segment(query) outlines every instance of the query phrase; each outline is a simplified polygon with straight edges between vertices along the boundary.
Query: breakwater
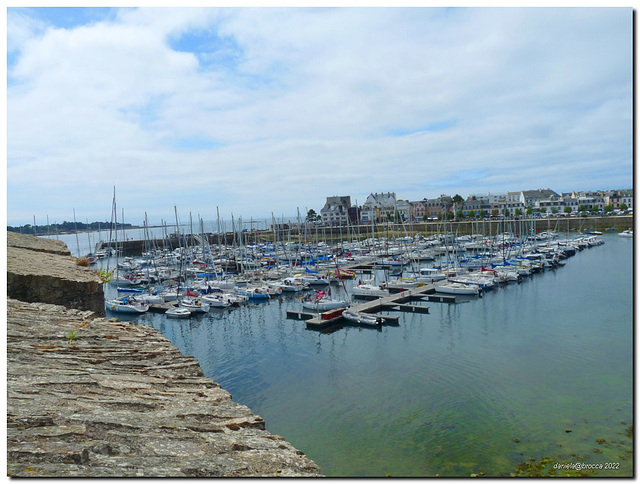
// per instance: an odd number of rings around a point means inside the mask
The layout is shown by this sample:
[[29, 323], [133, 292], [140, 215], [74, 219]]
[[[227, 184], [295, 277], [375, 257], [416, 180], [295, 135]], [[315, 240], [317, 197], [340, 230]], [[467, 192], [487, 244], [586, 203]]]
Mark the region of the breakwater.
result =
[[[292, 224], [281, 227], [276, 231], [272, 228], [249, 232], [235, 233], [231, 232], [203, 234], [210, 245], [242, 245], [256, 243], [280, 241], [291, 241], [313, 243], [319, 240], [330, 242], [353, 240], [363, 240], [373, 236], [392, 238], [419, 235], [427, 236], [444, 233], [444, 222], [422, 222], [420, 223], [388, 223], [376, 225], [335, 226], [331, 227]], [[605, 232], [626, 230], [634, 225], [633, 215], [588, 217], [555, 217], [519, 220], [507, 220], [491, 219], [472, 221], [453, 221], [446, 224], [448, 232], [463, 235], [475, 234], [494, 235], [504, 232], [539, 231], [553, 230], [557, 232], [583, 232], [593, 230]], [[185, 246], [199, 245], [202, 236], [186, 234], [179, 237], [173, 235], [168, 237], [151, 240], [132, 240], [118, 241], [117, 246], [125, 255], [136, 256], [151, 247], [174, 249], [180, 245]], [[115, 242], [101, 241], [98, 248], [117, 247]]]
[[[11, 295], [17, 293], [10, 278], [7, 305], [7, 472], [9, 476], [26, 477], [46, 476], [55, 477], [205, 477], [320, 476], [318, 466], [281, 437], [268, 432], [264, 421], [247, 407], [233, 401], [230, 394], [204, 375], [197, 359], [182, 354], [156, 329], [135, 323], [103, 318], [89, 310], [60, 305], [14, 299]], [[36, 266], [38, 258], [70, 258], [62, 251], [56, 254], [56, 241], [23, 240], [19, 242]], [[37, 286], [48, 281], [46, 277], [31, 277], [31, 284]], [[62, 265], [73, 282], [73, 266]], [[20, 266], [23, 278], [28, 276], [28, 268]], [[14, 257], [27, 259], [25, 252]]]

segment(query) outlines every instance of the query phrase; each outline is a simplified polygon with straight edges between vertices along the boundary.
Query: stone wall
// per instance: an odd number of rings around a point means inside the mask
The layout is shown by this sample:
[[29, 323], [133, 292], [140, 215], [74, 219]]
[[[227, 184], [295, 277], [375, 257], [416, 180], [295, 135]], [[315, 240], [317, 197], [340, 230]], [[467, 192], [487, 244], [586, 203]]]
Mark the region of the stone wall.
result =
[[210, 379], [204, 377], [197, 359], [183, 355], [157, 329], [140, 324], [96, 317], [94, 313], [39, 303], [27, 303], [9, 299], [7, 325], [7, 445], [8, 475], [23, 477], [49, 476], [54, 477], [208, 477], [320, 476], [318, 466], [281, 437], [265, 431], [265, 422], [244, 405], [233, 402], [231, 395]]
[[100, 317], [105, 312], [102, 287], [93, 271], [76, 265], [64, 243], [9, 233], [7, 265], [7, 475], [14, 477], [251, 477], [279, 476], [304, 477], [321, 475], [318, 466], [281, 437], [267, 432], [264, 420], [245, 406], [233, 401], [230, 394], [204, 375], [197, 359], [183, 355], [157, 330], [150, 326]]
[[104, 296], [101, 281], [93, 269], [77, 265], [64, 242], [15, 233], [7, 231], [7, 296], [27, 302], [44, 302], [58, 304], [71, 308], [92, 311], [100, 315], [105, 315]]

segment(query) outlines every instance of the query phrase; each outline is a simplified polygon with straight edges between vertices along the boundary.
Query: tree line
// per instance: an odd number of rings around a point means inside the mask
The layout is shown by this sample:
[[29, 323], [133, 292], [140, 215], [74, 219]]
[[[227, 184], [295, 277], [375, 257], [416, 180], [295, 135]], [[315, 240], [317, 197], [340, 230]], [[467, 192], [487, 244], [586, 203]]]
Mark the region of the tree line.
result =
[[15, 232], [32, 235], [52, 235], [66, 233], [71, 233], [83, 231], [89, 231], [106, 230], [111, 228], [120, 230], [133, 227], [130, 223], [117, 223], [117, 227], [109, 222], [94, 222], [88, 223], [63, 221], [65, 222], [60, 223], [48, 224], [35, 226], [30, 224], [19, 226], [7, 226], [7, 231]]

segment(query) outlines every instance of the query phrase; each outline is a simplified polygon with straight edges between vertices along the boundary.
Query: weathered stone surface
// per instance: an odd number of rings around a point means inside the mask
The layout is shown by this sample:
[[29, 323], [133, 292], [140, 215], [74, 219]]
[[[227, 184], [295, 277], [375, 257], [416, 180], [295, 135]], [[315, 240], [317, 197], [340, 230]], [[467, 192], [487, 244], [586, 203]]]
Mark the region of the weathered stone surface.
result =
[[64, 242], [8, 232], [7, 237], [7, 292], [9, 297], [28, 302], [45, 302], [64, 305], [65, 307], [89, 310], [101, 315], [105, 315], [103, 286], [96, 273], [88, 267], [77, 266]]
[[8, 231], [7, 234], [7, 243], [8, 247], [12, 247], [19, 248], [65, 256], [72, 256], [65, 242], [57, 240], [26, 235]]
[[265, 422], [247, 407], [237, 403], [216, 383], [205, 377], [197, 361], [180, 353], [160, 332], [149, 326], [98, 317], [89, 312], [41, 303], [30, 303], [7, 299], [7, 441], [8, 475], [24, 477], [48, 476], [57, 477], [205, 477], [320, 476], [320, 471], [316, 464], [282, 438], [265, 430]]

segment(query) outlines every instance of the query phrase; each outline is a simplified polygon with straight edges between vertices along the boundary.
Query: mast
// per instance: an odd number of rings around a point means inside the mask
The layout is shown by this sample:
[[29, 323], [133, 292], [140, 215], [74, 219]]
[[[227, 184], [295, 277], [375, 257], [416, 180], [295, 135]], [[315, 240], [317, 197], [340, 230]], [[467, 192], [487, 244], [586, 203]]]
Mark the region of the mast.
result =
[[182, 279], [183, 257], [182, 247], [180, 233], [178, 218], [177, 212], [177, 208], [174, 204], [174, 210], [176, 225], [176, 229], [178, 241], [179, 255], [179, 271], [178, 282], [176, 292], [176, 297], [179, 302], [180, 283]]
[[[77, 252], [79, 258], [80, 256], [80, 252], [78, 235], [77, 230], [76, 219], [75, 212], [75, 208], [73, 209], [74, 223], [74, 229], [77, 247]], [[35, 225], [35, 214], [34, 216], [34, 227]]]

